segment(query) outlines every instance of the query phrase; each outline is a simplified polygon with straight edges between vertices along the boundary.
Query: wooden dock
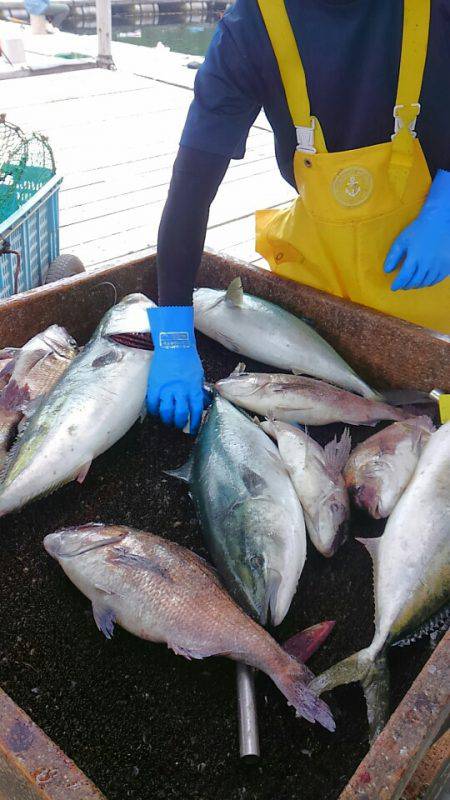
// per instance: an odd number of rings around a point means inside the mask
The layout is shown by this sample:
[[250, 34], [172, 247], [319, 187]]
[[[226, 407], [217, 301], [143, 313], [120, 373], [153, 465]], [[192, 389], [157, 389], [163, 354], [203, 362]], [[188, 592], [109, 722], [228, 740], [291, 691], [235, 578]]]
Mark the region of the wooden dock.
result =
[[[46, 134], [54, 150], [58, 172], [64, 176], [60, 199], [61, 251], [76, 253], [90, 269], [155, 249], [158, 228], [181, 132], [192, 95], [194, 72], [185, 66], [187, 57], [166, 53], [161, 60], [149, 49], [126, 44], [113, 43], [113, 55], [119, 70], [113, 71], [95, 69], [1, 81], [0, 111], [6, 111], [9, 120], [29, 130], [36, 129]], [[248, 261], [260, 260], [254, 250], [254, 207], [277, 206], [287, 203], [294, 193], [280, 176], [274, 159], [273, 136], [262, 115], [250, 132], [245, 159], [232, 163], [211, 209], [206, 245]], [[95, 46], [95, 37], [59, 34], [34, 38], [34, 47], [42, 52], [67, 48], [83, 53]], [[172, 72], [164, 67], [164, 59], [172, 64]]]

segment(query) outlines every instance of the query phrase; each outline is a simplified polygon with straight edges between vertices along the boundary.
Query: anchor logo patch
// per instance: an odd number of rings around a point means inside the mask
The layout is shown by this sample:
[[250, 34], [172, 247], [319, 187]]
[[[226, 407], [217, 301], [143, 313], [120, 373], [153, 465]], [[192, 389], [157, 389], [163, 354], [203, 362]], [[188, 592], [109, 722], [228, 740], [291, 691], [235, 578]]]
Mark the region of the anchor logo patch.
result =
[[334, 178], [332, 186], [332, 191], [336, 200], [340, 205], [354, 207], [361, 205], [368, 200], [372, 193], [373, 189], [373, 178], [370, 172], [362, 167], [356, 166], [341, 170]]

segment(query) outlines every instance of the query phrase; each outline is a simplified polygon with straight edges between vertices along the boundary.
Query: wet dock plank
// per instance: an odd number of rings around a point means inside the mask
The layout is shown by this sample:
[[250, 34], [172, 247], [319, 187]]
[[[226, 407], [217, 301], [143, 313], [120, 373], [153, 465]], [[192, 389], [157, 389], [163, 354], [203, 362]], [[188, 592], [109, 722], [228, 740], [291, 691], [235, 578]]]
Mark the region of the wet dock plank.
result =
[[[55, 153], [58, 170], [64, 177], [60, 198], [61, 251], [76, 253], [89, 268], [155, 248], [159, 221], [166, 197], [181, 131], [192, 96], [192, 88], [177, 86], [127, 72], [92, 69], [87, 72], [75, 72], [2, 81], [2, 109], [6, 111], [10, 120], [28, 129], [38, 129], [48, 136]], [[232, 162], [212, 208], [206, 245], [224, 251], [228, 248], [236, 257], [251, 260], [258, 258], [253, 246], [254, 206], [277, 206], [288, 201], [293, 193], [279, 175], [273, 152], [273, 138], [262, 117], [250, 133], [245, 159]]]

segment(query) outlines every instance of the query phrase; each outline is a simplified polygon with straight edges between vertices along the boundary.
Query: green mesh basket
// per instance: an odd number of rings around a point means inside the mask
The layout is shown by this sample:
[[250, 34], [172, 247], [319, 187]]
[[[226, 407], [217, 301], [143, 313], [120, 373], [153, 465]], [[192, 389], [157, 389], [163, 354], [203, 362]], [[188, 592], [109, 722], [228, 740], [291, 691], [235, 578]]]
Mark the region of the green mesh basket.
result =
[[46, 138], [40, 134], [34, 133], [28, 136], [17, 126], [7, 122], [5, 115], [0, 115], [0, 223], [5, 221], [17, 211], [52, 178], [55, 173], [55, 164], [52, 151]]

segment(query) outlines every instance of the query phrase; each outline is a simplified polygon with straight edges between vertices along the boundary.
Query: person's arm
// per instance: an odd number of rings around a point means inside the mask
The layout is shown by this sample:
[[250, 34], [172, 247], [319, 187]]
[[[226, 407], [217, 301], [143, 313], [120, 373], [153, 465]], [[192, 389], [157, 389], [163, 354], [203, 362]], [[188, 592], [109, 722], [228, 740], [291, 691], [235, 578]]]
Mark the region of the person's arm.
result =
[[243, 34], [249, 35], [255, 29], [248, 14], [251, 7], [246, 0], [238, 0], [219, 25], [205, 60], [196, 77], [195, 92], [181, 140], [181, 146], [175, 165], [168, 198], [159, 230], [158, 257], [159, 307], [148, 311], [154, 347], [147, 394], [147, 407], [151, 414], [158, 415], [167, 424], [183, 429], [189, 420], [191, 434], [199, 429], [204, 405], [203, 370], [196, 346], [192, 292], [203, 249], [210, 205], [222, 180], [231, 158], [243, 158], [248, 133], [261, 107], [258, 88], [259, 74], [250, 58]]
[[181, 147], [175, 162], [169, 193], [159, 229], [157, 266], [158, 274], [159, 307], [148, 311], [155, 350], [151, 367], [147, 398], [147, 406], [150, 413], [160, 416], [165, 424], [184, 428], [190, 420], [190, 432], [195, 433], [200, 425], [204, 405], [203, 388], [204, 374], [196, 347], [192, 301], [193, 289], [203, 250], [210, 207], [229, 164], [229, 158], [188, 148]]
[[192, 295], [196, 276], [203, 251], [210, 207], [228, 167], [230, 158], [181, 146], [175, 162], [167, 201], [162, 216], [158, 238], [158, 255], [157, 259], [159, 302], [160, 306], [188, 306], [192, 304]]

